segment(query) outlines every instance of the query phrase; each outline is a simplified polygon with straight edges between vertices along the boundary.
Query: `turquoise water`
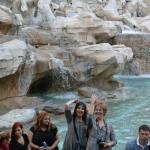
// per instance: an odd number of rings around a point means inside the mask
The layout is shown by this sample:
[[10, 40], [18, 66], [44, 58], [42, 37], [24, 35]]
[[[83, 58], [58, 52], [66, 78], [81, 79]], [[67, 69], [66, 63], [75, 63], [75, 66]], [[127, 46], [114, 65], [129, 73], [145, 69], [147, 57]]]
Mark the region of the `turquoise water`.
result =
[[[150, 76], [142, 76], [138, 77], [124, 76], [126, 77], [121, 76], [117, 76], [117, 79], [121, 80], [124, 84], [123, 88], [116, 93], [118, 93], [116, 97], [108, 102], [108, 105], [107, 122], [112, 123], [113, 127], [114, 127], [118, 142], [117, 146], [112, 150], [123, 150], [125, 146], [125, 144], [128, 140], [133, 138], [137, 135], [138, 127], [142, 124], [149, 124], [150, 126]], [[67, 100], [71, 99], [75, 99], [77, 97], [77, 93], [73, 92], [69, 92], [65, 93], [59, 93], [47, 94], [42, 97], [48, 101], [46, 102], [59, 103], [64, 104]], [[61, 134], [61, 142], [59, 146], [60, 146], [61, 149], [66, 129], [66, 122], [64, 117], [63, 115], [61, 116], [53, 117], [54, 122], [55, 122], [59, 129]]]

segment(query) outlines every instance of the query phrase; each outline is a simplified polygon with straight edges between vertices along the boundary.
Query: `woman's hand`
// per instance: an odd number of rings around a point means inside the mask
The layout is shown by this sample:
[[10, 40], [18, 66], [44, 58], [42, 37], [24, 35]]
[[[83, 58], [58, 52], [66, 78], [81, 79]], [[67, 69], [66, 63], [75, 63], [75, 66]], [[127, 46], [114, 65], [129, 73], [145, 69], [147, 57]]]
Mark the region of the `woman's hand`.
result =
[[48, 149], [46, 150], [53, 150], [53, 148], [52, 147], [48, 147]]
[[113, 146], [112, 145], [111, 143], [105, 143], [104, 146], [105, 148], [109, 148]]
[[38, 150], [50, 150], [48, 148], [44, 148], [43, 146], [38, 148], [40, 149]]
[[67, 102], [66, 102], [64, 107], [66, 108], [64, 109], [69, 109], [71, 104], [76, 103], [79, 101], [77, 100], [71, 100]]
[[97, 96], [96, 95], [92, 95], [90, 99], [90, 103], [87, 108], [88, 109], [88, 113], [92, 115], [93, 115], [94, 111], [95, 103], [97, 99]]
[[95, 103], [97, 99], [97, 96], [93, 94], [92, 95], [90, 99], [90, 103], [92, 104], [96, 104]]
[[52, 145], [45, 150], [54, 150], [58, 145], [60, 141], [60, 136], [58, 132], [56, 135], [56, 139], [54, 143], [52, 144], [54, 145]]

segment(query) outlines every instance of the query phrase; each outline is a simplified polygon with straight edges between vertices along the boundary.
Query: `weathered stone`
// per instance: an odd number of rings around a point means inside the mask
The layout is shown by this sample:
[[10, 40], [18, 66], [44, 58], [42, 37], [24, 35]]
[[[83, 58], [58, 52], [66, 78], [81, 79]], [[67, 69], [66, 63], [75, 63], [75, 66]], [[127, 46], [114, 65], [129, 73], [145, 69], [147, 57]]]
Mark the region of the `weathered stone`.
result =
[[145, 12], [145, 8], [146, 10], [147, 6], [144, 2], [143, 0], [131, 0], [133, 1], [128, 1], [126, 4], [126, 8], [125, 6], [126, 12], [129, 12], [130, 13], [132, 17], [142, 17], [146, 15]]
[[1, 9], [4, 7], [5, 8], [4, 6], [0, 5], [0, 34], [6, 34], [10, 31], [12, 23], [12, 19], [10, 15], [6, 12], [5, 13], [5, 9]]
[[35, 107], [33, 108], [39, 107], [42, 101], [40, 98], [36, 97], [29, 97], [24, 96], [20, 97], [12, 97], [0, 100], [0, 115], [9, 111], [13, 109], [28, 107]]
[[56, 105], [52, 104], [52, 106], [45, 106], [43, 109], [43, 110], [56, 115], [64, 114], [64, 111], [63, 106], [58, 106], [58, 103], [57, 105], [55, 104]]
[[113, 37], [118, 33], [121, 31], [118, 28], [119, 24], [118, 24], [115, 22], [107, 21], [103, 21], [103, 22], [98, 18], [89, 13], [89, 14], [84, 13], [73, 17], [64, 18], [62, 17], [56, 20], [54, 26], [52, 26], [53, 31], [59, 31], [64, 32], [69, 35], [73, 35], [71, 36], [80, 43], [87, 44], [93, 44], [97, 42], [103, 41], [107, 41], [109, 39]]
[[[20, 30], [9, 37], [0, 38], [2, 56], [0, 58], [1, 62], [0, 83], [1, 98], [16, 96], [26, 95], [33, 92], [45, 91], [49, 89], [61, 89], [59, 88], [68, 89], [75, 88], [81, 85], [89, 84], [93, 81], [92, 85], [95, 87], [107, 87], [111, 90], [111, 87], [116, 88], [122, 85], [118, 82], [111, 79], [113, 75], [123, 70], [125, 63], [131, 60], [133, 55], [131, 49], [122, 45], [112, 46], [108, 44], [97, 44], [95, 43], [107, 42], [111, 42], [113, 37], [114, 37], [124, 29], [123, 23], [127, 22], [132, 25], [134, 23], [128, 17], [123, 19], [120, 16], [117, 6], [119, 4], [120, 10], [123, 4], [123, 1], [116, 0], [112, 1], [91, 1], [92, 0], [85, 1], [73, 0], [71, 5], [63, 4], [56, 6], [56, 9], [61, 9], [65, 12], [65, 17], [56, 17], [55, 21], [47, 26], [47, 28], [43, 28], [38, 22], [34, 23], [34, 19], [40, 19], [41, 9], [50, 23], [52, 20], [47, 15], [53, 12], [47, 11], [51, 9], [49, 6], [50, 1], [48, 0], [46, 4], [42, 4], [40, 1], [33, 4], [32, 0], [26, 1], [23, 3], [19, 1], [14, 1], [12, 10], [16, 13], [21, 11], [21, 15], [27, 11], [29, 12], [28, 16], [24, 17], [24, 22], [25, 26], [19, 26]], [[114, 18], [113, 21], [108, 21], [107, 15], [102, 18], [98, 18], [94, 13], [94, 5], [100, 6], [104, 9], [110, 11]], [[5, 42], [11, 39], [10, 37], [23, 39], [27, 42], [16, 40], [9, 42]], [[3, 4], [9, 5], [3, 0]], [[39, 9], [37, 9], [36, 5], [39, 5]], [[20, 9], [18, 4], [22, 5]], [[6, 59], [6, 55], [10, 56]], [[12, 19], [13, 17], [17, 14], [13, 14]]]
[[150, 71], [150, 66], [149, 68], [150, 64], [150, 35], [149, 33], [145, 33], [135, 32], [134, 33], [130, 32], [128, 33], [120, 34], [115, 37], [114, 40], [114, 44], [123, 44], [127, 46], [132, 48], [134, 55], [138, 60], [141, 66], [140, 69], [141, 67], [141, 73], [148, 72]]
[[38, 45], [36, 46], [43, 45], [51, 44], [54, 45], [58, 45], [59, 43], [59, 35], [53, 34], [52, 33], [50, 30], [44, 30], [40, 28], [37, 26], [33, 26], [31, 27], [25, 27], [21, 29], [22, 30], [18, 32], [21, 34], [22, 34], [23, 38], [26, 39], [27, 42], [33, 45]]
[[150, 15], [150, 8], [149, 10], [150, 6], [150, 1], [148, 0], [144, 0], [145, 3], [147, 7], [145, 10], [146, 14], [149, 15]]
[[0, 117], [0, 123], [1, 121], [0, 125], [0, 129], [7, 128], [13, 127], [11, 126], [16, 122], [26, 123], [32, 121], [36, 114], [36, 111], [33, 109], [15, 109], [13, 110], [12, 110], [5, 114], [1, 116]]
[[116, 45], [112, 46], [108, 44], [104, 43], [105, 44], [98, 44], [89, 46], [85, 46], [77, 48], [75, 48], [71, 51], [72, 55], [72, 60], [70, 65], [71, 77], [78, 83], [86, 84], [90, 85], [91, 82], [92, 87], [96, 87], [100, 88], [103, 87], [103, 89], [111, 89], [111, 85], [112, 83], [112, 88], [116, 88], [121, 86], [122, 85], [118, 82], [111, 79], [113, 74], [115, 74], [120, 71], [123, 70], [125, 63], [131, 60], [133, 55], [131, 48], [126, 47], [123, 45]]
[[[26, 95], [29, 91], [30, 93], [33, 84], [39, 82], [39, 86], [41, 85], [41, 81], [43, 81], [42, 88], [40, 88], [46, 90], [51, 84], [50, 75], [51, 77], [50, 71], [56, 68], [60, 65], [56, 63], [57, 59], [53, 57], [49, 54], [33, 48], [34, 47], [27, 46], [25, 42], [18, 40], [14, 40], [12, 41], [1, 44], [0, 51], [0, 62], [1, 60], [0, 66], [1, 70], [0, 71], [0, 98], [3, 98], [13, 96], [19, 96]], [[48, 82], [46, 80], [49, 78]]]
[[106, 97], [107, 93], [104, 91], [100, 90], [96, 88], [88, 87], [80, 87], [78, 90], [79, 95], [90, 98], [93, 94], [97, 96], [99, 97], [97, 98], [102, 98]]
[[139, 17], [135, 19], [138, 24], [143, 32], [147, 32], [150, 33], [150, 14], [149, 16], [143, 17]]
[[0, 22], [3, 23], [8, 24], [8, 25], [12, 24], [12, 18], [11, 17], [7, 12], [9, 8], [2, 5], [0, 5]]
[[78, 80], [85, 81], [86, 81], [97, 76], [105, 71], [113, 65], [117, 67], [111, 69], [111, 74], [108, 74], [108, 76], [110, 76], [120, 70], [123, 69], [124, 63], [124, 61], [128, 61], [132, 59], [133, 54], [131, 49], [126, 47], [122, 45], [117, 45], [113, 46], [103, 43], [105, 44], [99, 44], [88, 46], [84, 46], [77, 49], [75, 49], [72, 51], [74, 56], [76, 57], [73, 67], [73, 73], [77, 75]]
[[134, 58], [131, 62], [126, 64], [125, 68], [122, 73], [122, 74], [131, 75], [138, 75], [142, 74], [142, 70], [140, 61], [138, 60], [140, 59]]
[[14, 40], [14, 41], [7, 42], [3, 44], [1, 44], [0, 49], [0, 54], [1, 52], [0, 59], [1, 63], [0, 64], [0, 69], [1, 67], [0, 74], [0, 78], [5, 77], [9, 75], [11, 75], [17, 72], [18, 69], [21, 64], [23, 63], [27, 52], [25, 51], [28, 49], [26, 44], [22, 41], [18, 40]]

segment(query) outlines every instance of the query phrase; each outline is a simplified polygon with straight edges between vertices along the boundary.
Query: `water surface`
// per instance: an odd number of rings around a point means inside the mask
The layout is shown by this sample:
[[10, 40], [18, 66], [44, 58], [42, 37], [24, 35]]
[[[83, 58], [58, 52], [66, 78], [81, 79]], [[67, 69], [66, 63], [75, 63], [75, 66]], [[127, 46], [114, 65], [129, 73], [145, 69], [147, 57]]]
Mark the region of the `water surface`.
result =
[[[113, 126], [115, 130], [118, 142], [117, 146], [112, 150], [123, 150], [127, 141], [137, 136], [138, 131], [138, 127], [142, 124], [149, 124], [150, 126], [150, 76], [141, 76], [137, 77], [133, 76], [120, 76], [114, 77], [120, 80], [124, 83], [124, 87], [120, 90], [116, 93], [118, 93], [116, 97], [108, 102], [108, 105], [107, 122], [112, 123]], [[44, 94], [43, 98], [48, 101], [52, 101], [52, 103], [62, 103], [62, 107], [64, 103], [70, 99], [74, 99], [78, 97], [76, 92], [65, 92], [67, 93], [62, 93]], [[61, 149], [65, 134], [66, 130], [66, 122], [64, 116], [62, 116], [64, 115], [53, 118], [61, 133], [61, 138], [60, 149]]]

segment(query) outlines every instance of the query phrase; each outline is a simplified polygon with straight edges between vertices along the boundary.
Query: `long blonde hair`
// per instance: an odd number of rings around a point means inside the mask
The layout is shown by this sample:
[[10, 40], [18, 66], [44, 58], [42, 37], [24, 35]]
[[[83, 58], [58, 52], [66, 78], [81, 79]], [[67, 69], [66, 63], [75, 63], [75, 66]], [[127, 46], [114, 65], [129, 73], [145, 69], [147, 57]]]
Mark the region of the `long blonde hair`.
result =
[[[40, 130], [42, 126], [43, 122], [43, 118], [44, 120], [45, 116], [49, 116], [49, 113], [42, 111], [44, 112], [40, 112], [37, 117], [35, 125], [35, 130]], [[50, 121], [47, 127], [47, 131], [50, 131], [53, 125], [51, 122], [52, 121]]]

